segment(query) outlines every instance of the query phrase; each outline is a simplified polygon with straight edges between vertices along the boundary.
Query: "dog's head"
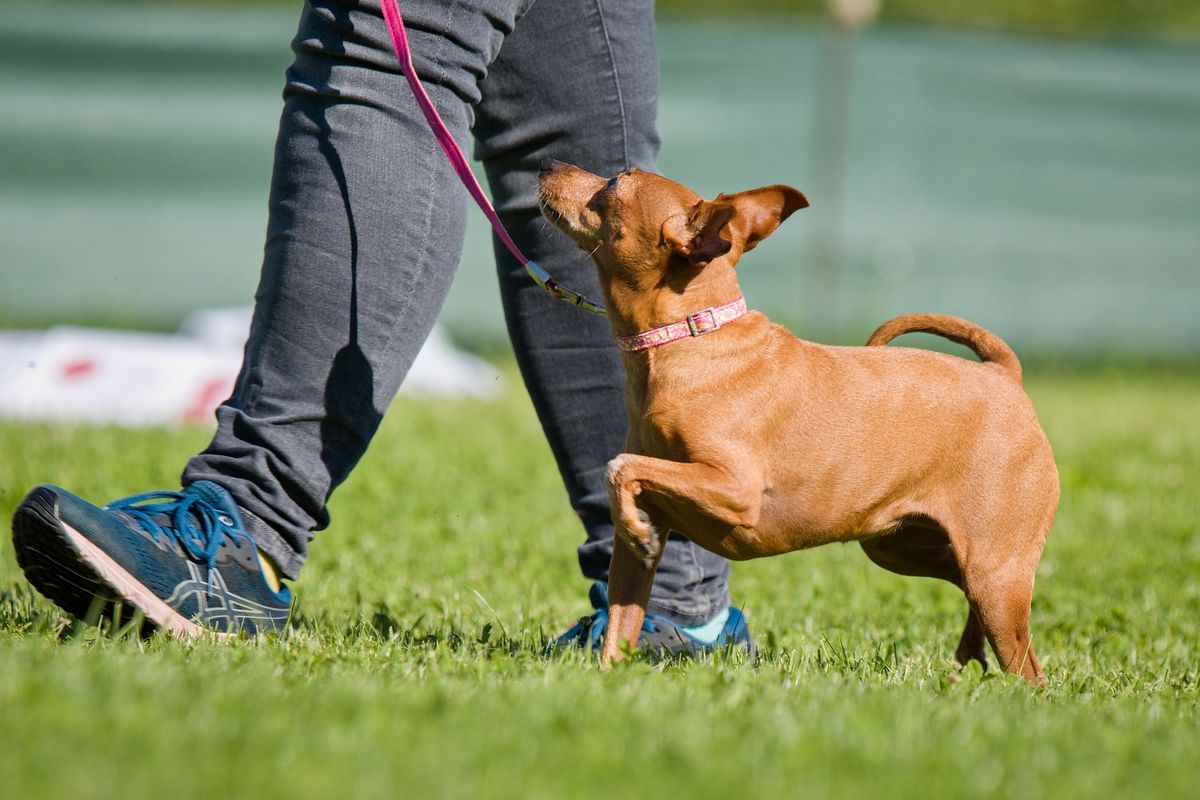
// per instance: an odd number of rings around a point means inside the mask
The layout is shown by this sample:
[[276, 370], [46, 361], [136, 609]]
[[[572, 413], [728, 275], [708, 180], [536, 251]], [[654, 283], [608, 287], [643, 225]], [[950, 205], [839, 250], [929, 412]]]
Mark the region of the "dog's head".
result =
[[706, 200], [686, 187], [661, 176], [633, 168], [607, 180], [562, 162], [545, 160], [538, 181], [543, 215], [593, 256], [603, 276], [637, 285], [661, 282], [664, 272], [695, 273], [715, 261], [734, 265], [742, 255], [768, 236], [793, 212], [809, 205], [803, 193], [788, 186], [774, 185]]

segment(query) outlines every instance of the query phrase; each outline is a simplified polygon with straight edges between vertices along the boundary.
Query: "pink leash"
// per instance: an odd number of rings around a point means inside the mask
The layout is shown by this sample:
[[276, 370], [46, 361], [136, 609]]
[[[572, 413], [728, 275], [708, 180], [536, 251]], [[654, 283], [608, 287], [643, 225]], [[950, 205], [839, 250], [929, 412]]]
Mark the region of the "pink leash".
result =
[[568, 302], [590, 312], [607, 316], [605, 308], [582, 295], [558, 283], [537, 263], [525, 257], [504, 228], [496, 212], [472, 172], [464, 155], [444, 123], [415, 73], [403, 20], [399, 10], [398, 0], [379, 0], [396, 55], [403, 69], [404, 76], [431, 129], [460, 179], [490, 222], [497, 235], [509, 251], [526, 270], [530, 277], [552, 297]]

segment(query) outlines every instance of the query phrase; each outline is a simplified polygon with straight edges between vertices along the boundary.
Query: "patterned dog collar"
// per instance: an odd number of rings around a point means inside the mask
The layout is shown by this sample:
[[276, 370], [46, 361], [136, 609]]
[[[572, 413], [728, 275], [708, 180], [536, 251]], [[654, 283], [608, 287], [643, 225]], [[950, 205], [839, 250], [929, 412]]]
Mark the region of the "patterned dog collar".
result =
[[616, 337], [618, 349], [628, 352], [638, 352], [688, 338], [701, 336], [715, 331], [746, 314], [748, 310], [744, 297], [740, 297], [736, 300], [723, 305], [706, 308], [689, 314], [685, 319], [628, 336]]

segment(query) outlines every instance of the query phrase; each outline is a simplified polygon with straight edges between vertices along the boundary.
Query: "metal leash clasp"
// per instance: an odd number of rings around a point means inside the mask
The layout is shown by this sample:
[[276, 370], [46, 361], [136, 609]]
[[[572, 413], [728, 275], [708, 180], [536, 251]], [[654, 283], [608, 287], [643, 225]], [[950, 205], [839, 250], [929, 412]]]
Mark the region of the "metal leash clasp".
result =
[[528, 275], [553, 298], [562, 300], [582, 309], [603, 316], [607, 316], [606, 308], [590, 300], [581, 294], [561, 285], [547, 272], [534, 261], [530, 260], [524, 264]]

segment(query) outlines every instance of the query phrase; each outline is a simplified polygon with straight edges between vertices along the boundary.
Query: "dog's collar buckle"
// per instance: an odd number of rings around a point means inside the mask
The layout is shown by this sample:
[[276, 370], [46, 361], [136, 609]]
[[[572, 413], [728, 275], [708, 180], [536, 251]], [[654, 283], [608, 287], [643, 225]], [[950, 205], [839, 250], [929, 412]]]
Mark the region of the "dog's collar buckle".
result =
[[688, 314], [686, 321], [690, 335], [696, 337], [718, 330], [721, 326], [721, 322], [717, 317], [713, 306]]

